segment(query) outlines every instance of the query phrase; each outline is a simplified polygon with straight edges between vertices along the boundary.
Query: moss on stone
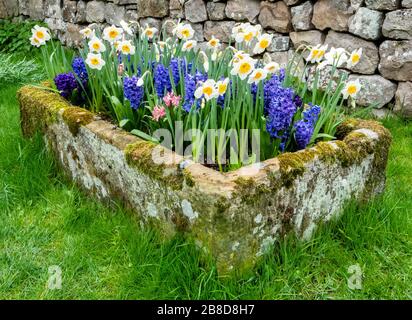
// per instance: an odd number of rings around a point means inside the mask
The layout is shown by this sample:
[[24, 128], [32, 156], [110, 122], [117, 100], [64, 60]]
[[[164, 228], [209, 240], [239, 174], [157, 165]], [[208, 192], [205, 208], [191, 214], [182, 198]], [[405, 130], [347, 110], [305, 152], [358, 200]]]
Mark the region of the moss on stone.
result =
[[88, 124], [93, 121], [94, 117], [94, 115], [89, 111], [85, 109], [77, 107], [69, 107], [64, 109], [62, 116], [65, 122], [68, 126], [71, 133], [75, 136], [76, 136], [80, 127], [80, 126], [84, 126]]
[[154, 162], [152, 158], [152, 153], [157, 144], [149, 141], [140, 140], [132, 144], [127, 145], [125, 149], [125, 155], [127, 163], [131, 166], [136, 168], [140, 171], [149, 175], [153, 179], [163, 182], [174, 190], [181, 190], [183, 185], [184, 175], [181, 171], [176, 170], [176, 174], [171, 174], [165, 175], [166, 165], [162, 163], [160, 164]]
[[23, 133], [26, 137], [32, 136], [36, 131], [45, 129], [48, 125], [56, 120], [59, 110], [71, 107], [69, 102], [56, 93], [46, 89], [32, 86], [24, 86], [17, 92], [17, 96], [20, 106], [21, 118], [22, 120], [21, 125]]

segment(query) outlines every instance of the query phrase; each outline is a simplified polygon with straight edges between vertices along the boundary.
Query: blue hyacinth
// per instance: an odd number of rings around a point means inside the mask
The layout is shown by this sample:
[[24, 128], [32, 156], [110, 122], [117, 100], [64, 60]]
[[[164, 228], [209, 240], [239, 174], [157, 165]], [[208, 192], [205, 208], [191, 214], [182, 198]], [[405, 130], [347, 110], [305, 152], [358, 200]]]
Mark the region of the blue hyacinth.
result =
[[182, 106], [183, 110], [187, 111], [185, 112], [190, 112], [191, 108], [195, 101], [195, 97], [194, 95], [196, 88], [196, 82], [195, 77], [189, 74], [186, 74], [184, 79], [185, 85], [185, 91], [184, 102]]
[[163, 98], [166, 92], [170, 92], [172, 89], [170, 78], [169, 71], [163, 64], [160, 63], [156, 65], [154, 72], [154, 83], [156, 92], [159, 98]]
[[74, 90], [78, 89], [78, 83], [75, 76], [72, 72], [68, 72], [70, 73], [65, 73], [57, 75], [54, 79], [55, 84], [57, 89], [59, 90], [61, 95], [65, 98], [70, 98]]
[[144, 94], [144, 90], [143, 86], [138, 86], [137, 84], [139, 79], [136, 75], [132, 77], [125, 77], [124, 80], [124, 97], [131, 103], [131, 107], [134, 109], [140, 108], [139, 107], [142, 101]]
[[81, 57], [77, 57], [73, 59], [72, 64], [72, 68], [74, 72], [80, 81], [82, 82], [83, 86], [87, 83], [88, 79], [88, 74], [86, 66], [83, 59]]
[[266, 130], [272, 138], [279, 138], [281, 139], [290, 128], [294, 116], [297, 110], [297, 106], [295, 104], [295, 94], [293, 89], [289, 88], [284, 88], [282, 85], [282, 75], [273, 75], [271, 79], [265, 82], [264, 87], [264, 112], [267, 117], [266, 120]]
[[311, 104], [309, 108], [303, 112], [303, 119], [299, 121], [294, 124], [295, 134], [295, 139], [299, 150], [300, 149], [304, 149], [309, 144], [313, 134], [315, 126], [319, 116], [321, 110], [319, 106], [315, 105], [313, 107]]

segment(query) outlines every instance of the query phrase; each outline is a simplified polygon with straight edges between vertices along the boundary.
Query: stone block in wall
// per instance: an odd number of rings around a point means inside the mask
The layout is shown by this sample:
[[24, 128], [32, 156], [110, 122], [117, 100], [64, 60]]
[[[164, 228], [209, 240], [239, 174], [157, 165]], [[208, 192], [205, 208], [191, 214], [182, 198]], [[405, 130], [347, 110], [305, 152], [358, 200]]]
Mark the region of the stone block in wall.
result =
[[85, 23], [87, 22], [86, 17], [86, 5], [87, 5], [85, 1], [78, 1], [77, 4], [76, 16], [75, 21], [77, 23]]
[[139, 18], [148, 17], [155, 17], [160, 18], [165, 17], [168, 15], [169, 11], [169, 1], [167, 0], [136, 0], [137, 2], [137, 13]]
[[81, 46], [83, 39], [82, 40], [82, 35], [80, 33], [81, 28], [79, 25], [71, 23], [67, 23], [66, 26], [65, 32], [62, 34], [61, 39], [63, 43], [69, 47], [77, 47]]
[[350, 52], [356, 49], [363, 48], [363, 54], [360, 62], [349, 70], [362, 74], [374, 74], [378, 65], [379, 61], [379, 54], [377, 46], [372, 42], [365, 40], [349, 34], [336, 32], [330, 29], [326, 38], [325, 43], [330, 46], [328, 47], [343, 48]]
[[106, 22], [110, 24], [119, 25], [120, 21], [125, 20], [125, 18], [126, 10], [124, 6], [119, 6], [112, 3], [107, 3], [105, 9], [105, 18]]
[[312, 22], [318, 30], [324, 30], [329, 28], [336, 31], [347, 31], [349, 19], [355, 11], [351, 6], [349, 0], [318, 0], [314, 6]]
[[32, 20], [43, 20], [44, 18], [44, 5], [43, 0], [29, 0], [28, 5], [28, 14]]
[[17, 0], [3, 0], [1, 1], [0, 2], [0, 19], [5, 19], [14, 17], [18, 15], [19, 13], [19, 4]]
[[290, 37], [292, 42], [295, 49], [302, 45], [309, 46], [315, 46], [319, 44], [323, 44], [325, 40], [325, 34], [317, 30], [309, 30], [311, 31], [292, 32], [290, 33]]
[[292, 24], [295, 31], [304, 31], [312, 29], [314, 27], [312, 23], [313, 10], [313, 6], [311, 2], [307, 1], [302, 4], [291, 8]]
[[72, 23], [76, 22], [77, 4], [77, 2], [72, 0], [64, 0], [63, 3], [62, 13], [63, 19], [64, 21]]
[[287, 33], [292, 30], [291, 15], [289, 9], [284, 2], [280, 1], [274, 3], [263, 1], [261, 4], [261, 8], [260, 13], [258, 18], [259, 22], [262, 26], [264, 28], [272, 29], [278, 32]]
[[189, 21], [193, 23], [197, 23], [202, 22], [207, 20], [208, 18], [206, 7], [206, 6], [203, 0], [189, 0], [185, 3], [184, 7], [185, 11], [185, 18]]
[[45, 11], [44, 13], [45, 17], [57, 19], [62, 19], [62, 14], [61, 1], [59, 0], [44, 0], [44, 7]]
[[390, 102], [391, 102], [394, 97], [397, 88], [396, 84], [386, 79], [379, 75], [357, 75], [353, 74], [349, 76], [348, 80], [351, 81], [359, 80], [361, 84], [361, 89], [358, 94], [355, 100], [358, 105], [368, 107], [373, 105], [375, 109], [376, 108], [381, 108]]
[[[350, 73], [346, 70], [342, 69], [336, 69], [334, 72], [332, 66], [325, 66], [324, 68], [318, 71], [318, 75], [316, 87], [322, 90], [327, 90], [328, 87], [335, 91], [342, 77], [348, 77]], [[308, 69], [306, 80], [309, 89], [314, 90], [317, 69], [317, 65], [311, 65]]]
[[260, 0], [228, 0], [225, 10], [226, 16], [231, 19], [238, 21], [243, 21], [256, 22], [257, 17], [260, 11]]
[[351, 7], [356, 10], [363, 6], [364, 2], [364, 0], [350, 0]]
[[[301, 0], [283, 0], [285, 3], [286, 4], [289, 6], [292, 6], [297, 4], [301, 2]], [[275, 0], [271, 0], [269, 1], [273, 1]]]
[[290, 47], [290, 37], [285, 35], [279, 34], [273, 34], [273, 36], [272, 41], [270, 45], [267, 49], [268, 53], [269, 52], [288, 51]]
[[19, 8], [18, 9], [19, 14], [22, 15], [28, 16], [29, 14], [29, 0], [19, 0], [18, 3]]
[[90, 23], [101, 23], [105, 21], [105, 13], [106, 3], [99, 1], [90, 1], [92, 2], [87, 2], [86, 9], [86, 21]]
[[209, 2], [211, 1], [207, 2], [207, 10], [208, 16], [210, 20], [224, 20], [226, 16], [225, 13], [225, 9], [226, 5], [225, 3], [215, 2]]
[[402, 7], [407, 8], [412, 8], [412, 0], [402, 0]]
[[384, 16], [382, 12], [363, 7], [358, 9], [356, 13], [349, 19], [349, 29], [350, 33], [354, 34], [361, 37], [365, 39], [376, 40], [380, 38], [382, 34], [381, 32]]
[[204, 36], [206, 40], [210, 40], [214, 34], [215, 38], [219, 38], [222, 42], [224, 42], [228, 43], [231, 37], [232, 29], [234, 27], [235, 23], [234, 21], [206, 21], [204, 25]]
[[387, 40], [382, 43], [379, 48], [380, 58], [379, 71], [385, 78], [400, 81], [412, 81], [412, 41], [402, 40], [404, 41], [393, 41]]
[[126, 10], [125, 17], [125, 21], [128, 22], [133, 21], [137, 21], [138, 19], [137, 10]]
[[368, 8], [378, 10], [395, 10], [397, 9], [399, 4], [399, 0], [365, 0], [365, 4]]
[[154, 27], [160, 31], [162, 26], [162, 20], [154, 18], [149, 17], [147, 18], [143, 18], [139, 20], [139, 24], [144, 28], [149, 27], [147, 26]]
[[123, 5], [136, 4], [136, 0], [117, 0], [118, 4]]
[[405, 9], [401, 10], [398, 10], [387, 13], [383, 24], [382, 31], [384, 36], [389, 38], [396, 39], [412, 39], [412, 9]]
[[412, 118], [412, 82], [400, 82], [397, 89], [395, 103], [394, 111], [404, 117], [411, 118]]

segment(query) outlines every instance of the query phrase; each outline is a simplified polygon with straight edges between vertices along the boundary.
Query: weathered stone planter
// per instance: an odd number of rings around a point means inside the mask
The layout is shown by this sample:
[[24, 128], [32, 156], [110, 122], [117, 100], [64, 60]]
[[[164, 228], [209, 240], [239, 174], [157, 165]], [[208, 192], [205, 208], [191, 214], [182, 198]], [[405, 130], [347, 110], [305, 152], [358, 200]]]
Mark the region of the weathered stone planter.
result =
[[140, 215], [143, 221], [157, 224], [165, 234], [172, 234], [176, 231], [186, 231], [195, 238], [199, 245], [215, 257], [220, 271], [241, 270], [251, 266], [278, 239], [291, 231], [301, 238], [309, 238], [318, 224], [338, 215], [347, 200], [368, 198], [383, 191], [388, 151], [391, 141], [390, 133], [377, 122], [351, 119], [339, 127], [337, 141], [318, 143], [315, 147], [299, 152], [285, 154], [265, 161], [256, 166], [245, 167], [236, 171], [223, 174], [199, 164], [183, 161], [175, 165], [156, 164], [152, 157], [153, 144], [142, 140], [100, 119], [86, 110], [72, 106], [57, 94], [34, 87], [24, 87], [18, 93], [21, 109], [23, 135], [29, 137], [39, 129], [43, 132], [45, 139], [61, 165], [70, 177], [83, 188], [103, 199], [112, 198], [118, 199]]

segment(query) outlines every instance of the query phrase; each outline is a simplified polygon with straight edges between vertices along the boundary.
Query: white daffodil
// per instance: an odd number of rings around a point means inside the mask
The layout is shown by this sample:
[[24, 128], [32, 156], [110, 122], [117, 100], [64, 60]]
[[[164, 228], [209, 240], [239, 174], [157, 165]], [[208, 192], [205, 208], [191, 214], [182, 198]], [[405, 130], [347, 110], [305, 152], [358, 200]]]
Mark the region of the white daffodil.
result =
[[256, 31], [254, 27], [250, 25], [242, 28], [243, 32], [240, 32], [236, 35], [235, 40], [238, 43], [243, 43], [241, 42], [249, 43], [253, 40], [256, 34]]
[[217, 89], [219, 97], [225, 94], [227, 90], [229, 82], [229, 78], [225, 78], [224, 80], [217, 81], [216, 84]]
[[328, 51], [325, 55], [325, 59], [329, 65], [334, 65], [339, 68], [340, 67], [347, 62], [348, 58], [346, 50], [342, 48], [336, 48], [332, 47], [329, 52]]
[[212, 37], [207, 43], [207, 47], [211, 49], [218, 49], [221, 45], [220, 40], [216, 38], [213, 35]]
[[117, 48], [122, 54], [127, 55], [134, 55], [135, 53], [135, 47], [131, 42], [130, 40], [124, 40], [126, 41], [122, 41], [117, 44]]
[[278, 63], [274, 62], [270, 62], [268, 63], [264, 66], [264, 70], [268, 73], [271, 74], [277, 72], [279, 69], [280, 71], [280, 65]]
[[268, 48], [271, 43], [273, 36], [273, 35], [268, 34], [264, 34], [259, 37], [257, 42], [253, 50], [254, 55], [255, 54], [259, 54], [263, 52]]
[[237, 50], [233, 56], [232, 60], [232, 64], [235, 64], [240, 62], [240, 61], [251, 57], [248, 54], [243, 51], [239, 50], [238, 52]]
[[212, 99], [213, 98], [217, 98], [218, 96], [218, 92], [217, 88], [216, 83], [213, 79], [207, 79], [201, 86], [197, 88], [194, 94], [197, 99], [199, 99], [203, 97], [208, 101]]
[[194, 31], [191, 25], [189, 24], [178, 24], [173, 30], [173, 34], [175, 34], [179, 39], [188, 40], [192, 39], [194, 35]]
[[154, 27], [146, 26], [146, 27], [143, 31], [143, 36], [145, 36], [149, 39], [153, 39], [156, 34], [158, 31], [158, 29]]
[[133, 36], [133, 31], [129, 24], [123, 20], [121, 20], [120, 23], [120, 25], [122, 28], [128, 35]]
[[220, 57], [222, 54], [222, 52], [220, 52], [216, 49], [215, 49], [212, 54], [211, 56], [211, 60], [214, 61], [216, 61], [218, 57]]
[[256, 84], [263, 80], [267, 77], [268, 72], [264, 69], [259, 68], [254, 70], [249, 77], [248, 82], [249, 83], [254, 83]]
[[31, 31], [32, 31], [32, 36], [38, 39], [40, 41], [38, 42], [44, 43], [50, 40], [51, 39], [50, 32], [47, 28], [36, 25], [36, 26], [33, 27]]
[[95, 30], [90, 29], [92, 28], [87, 27], [81, 30], [80, 31], [81, 36], [82, 34], [83, 39], [91, 39], [95, 37]]
[[255, 60], [249, 57], [244, 58], [238, 62], [233, 64], [233, 69], [232, 67], [231, 74], [233, 75], [237, 75], [243, 80], [251, 73], [253, 72], [255, 64]]
[[46, 42], [45, 41], [41, 41], [37, 38], [34, 36], [33, 35], [30, 39], [30, 42], [32, 46], [39, 47], [43, 45], [45, 45]]
[[361, 85], [359, 79], [358, 79], [354, 81], [348, 81], [345, 86], [342, 92], [344, 99], [346, 99], [350, 96], [352, 98], [356, 98], [357, 95], [361, 89]]
[[185, 41], [182, 47], [182, 51], [187, 52], [185, 51], [189, 51], [195, 48], [197, 44], [197, 41], [193, 40], [187, 40], [189, 41]]
[[112, 26], [106, 27], [103, 31], [103, 38], [111, 43], [113, 43], [121, 39], [122, 37], [123, 31], [124, 30], [113, 25]]
[[92, 52], [97, 53], [101, 53], [106, 51], [106, 48], [104, 44], [99, 38], [95, 37], [88, 42], [89, 50]]
[[363, 52], [362, 48], [359, 49], [355, 50], [351, 53], [351, 54], [347, 62], [347, 67], [350, 68], [351, 68], [358, 64], [362, 56]]
[[326, 52], [328, 45], [317, 45], [310, 50], [310, 53], [306, 59], [308, 61], [312, 63], [316, 63], [315, 62], [319, 63], [323, 58]]
[[92, 53], [89, 53], [85, 61], [88, 66], [92, 69], [94, 69], [101, 70], [104, 65], [105, 65], [105, 61], [101, 58], [101, 54], [100, 53], [96, 54]]

